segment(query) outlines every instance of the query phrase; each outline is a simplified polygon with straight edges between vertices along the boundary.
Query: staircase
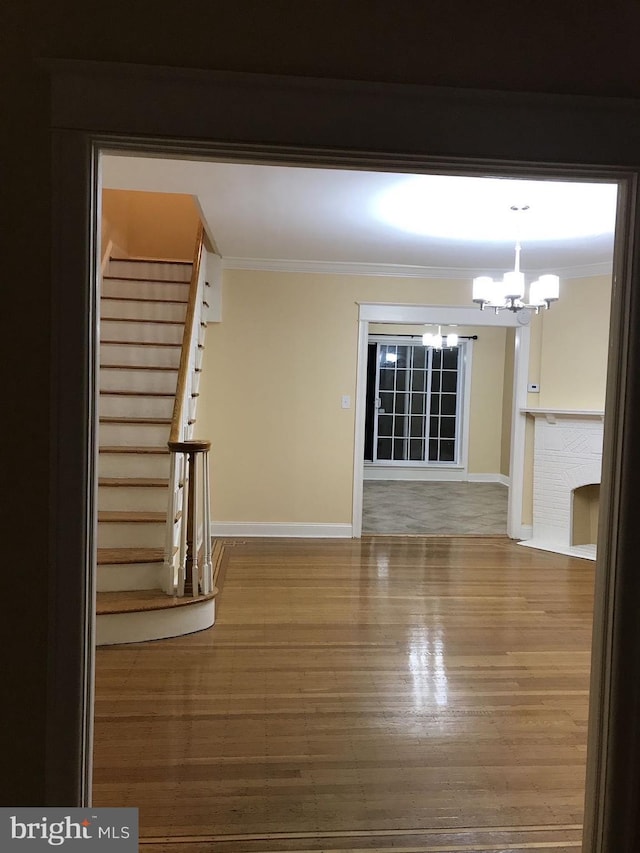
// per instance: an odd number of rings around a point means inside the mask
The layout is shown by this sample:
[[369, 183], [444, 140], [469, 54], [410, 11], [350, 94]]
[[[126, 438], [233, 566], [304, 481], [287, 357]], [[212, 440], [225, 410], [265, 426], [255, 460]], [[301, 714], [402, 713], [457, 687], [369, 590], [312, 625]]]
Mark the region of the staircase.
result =
[[[103, 277], [101, 300], [99, 428], [99, 462], [97, 586], [98, 643], [131, 642], [181, 634], [207, 627], [213, 622], [213, 595], [179, 598], [166, 594], [165, 543], [169, 497], [170, 456], [168, 447], [192, 271], [192, 263], [111, 259]], [[178, 510], [174, 522], [181, 518]]]

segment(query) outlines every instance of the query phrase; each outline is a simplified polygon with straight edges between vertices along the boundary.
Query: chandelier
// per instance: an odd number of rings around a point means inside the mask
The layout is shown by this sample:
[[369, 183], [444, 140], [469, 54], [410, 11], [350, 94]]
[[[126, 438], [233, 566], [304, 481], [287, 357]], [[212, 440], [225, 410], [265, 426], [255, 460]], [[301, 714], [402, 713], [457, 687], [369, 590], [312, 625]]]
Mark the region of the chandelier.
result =
[[[520, 269], [520, 255], [521, 249], [519, 232], [515, 244], [515, 259], [514, 270], [506, 273], [501, 281], [496, 281], [488, 276], [480, 276], [473, 279], [473, 302], [480, 304], [480, 309], [491, 308], [497, 313], [502, 310], [509, 310], [515, 313], [523, 309], [534, 309], [537, 314], [542, 309], [548, 309], [553, 301], [559, 299], [559, 276], [551, 274], [542, 275], [529, 285], [529, 302], [524, 302], [525, 286], [525, 275]], [[515, 206], [509, 208], [516, 213], [520, 214], [529, 209], [529, 205]]]
[[438, 326], [438, 333], [432, 333], [428, 332], [422, 335], [422, 341], [424, 346], [429, 346], [435, 349], [442, 349], [444, 346], [449, 348], [458, 346], [459, 338], [458, 333], [448, 333], [443, 338], [441, 326]]

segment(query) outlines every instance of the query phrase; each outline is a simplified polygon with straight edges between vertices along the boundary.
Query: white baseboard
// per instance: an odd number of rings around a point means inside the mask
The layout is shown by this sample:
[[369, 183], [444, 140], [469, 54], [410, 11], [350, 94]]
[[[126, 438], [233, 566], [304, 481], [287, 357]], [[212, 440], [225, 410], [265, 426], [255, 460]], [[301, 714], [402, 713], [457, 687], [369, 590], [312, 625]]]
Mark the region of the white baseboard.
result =
[[533, 534], [533, 525], [526, 525], [522, 524], [520, 527], [520, 539], [524, 540], [528, 540], [532, 538]]
[[489, 483], [498, 483], [508, 487], [510, 484], [510, 478], [507, 476], [500, 473], [469, 473], [467, 478], [468, 482]]
[[518, 544], [535, 549], [548, 551], [573, 557], [583, 559], [594, 561], [596, 560], [596, 545], [573, 546], [569, 546], [538, 538], [532, 538], [527, 541], [521, 541]]
[[223, 522], [211, 521], [211, 535], [215, 537], [275, 537], [298, 538], [352, 538], [353, 533], [352, 524], [297, 523], [241, 522]]
[[506, 486], [510, 486], [510, 478], [500, 473], [469, 473], [463, 468], [434, 468], [386, 465], [365, 465], [363, 477], [365, 481], [413, 481], [436, 482], [462, 482], [499, 483]]
[[463, 468], [434, 468], [386, 465], [365, 465], [363, 476], [364, 481], [432, 481], [436, 482], [449, 481], [466, 481], [467, 475]]

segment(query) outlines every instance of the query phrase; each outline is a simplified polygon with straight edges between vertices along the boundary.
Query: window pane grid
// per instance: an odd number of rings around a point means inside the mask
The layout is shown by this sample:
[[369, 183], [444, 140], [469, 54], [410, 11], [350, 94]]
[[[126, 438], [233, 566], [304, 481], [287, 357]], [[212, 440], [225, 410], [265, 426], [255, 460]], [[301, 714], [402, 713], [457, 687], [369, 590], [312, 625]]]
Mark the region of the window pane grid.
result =
[[376, 424], [374, 461], [424, 463], [456, 463], [458, 456], [459, 409], [460, 389], [460, 357], [458, 347], [440, 351], [422, 345], [378, 344], [378, 365], [376, 394], [379, 406]]

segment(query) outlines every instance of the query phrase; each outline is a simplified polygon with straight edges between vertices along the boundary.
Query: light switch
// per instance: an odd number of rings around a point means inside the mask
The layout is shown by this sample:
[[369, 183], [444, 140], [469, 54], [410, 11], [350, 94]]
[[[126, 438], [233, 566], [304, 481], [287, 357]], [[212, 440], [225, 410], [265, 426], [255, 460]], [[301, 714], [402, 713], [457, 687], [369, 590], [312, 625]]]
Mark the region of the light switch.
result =
[[342, 395], [341, 401], [341, 405], [342, 409], [349, 409], [351, 404], [351, 400], [350, 395]]
[[540, 385], [537, 383], [529, 383], [527, 387], [527, 391], [530, 393], [539, 393], [540, 391]]

